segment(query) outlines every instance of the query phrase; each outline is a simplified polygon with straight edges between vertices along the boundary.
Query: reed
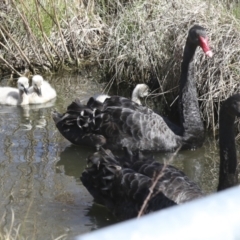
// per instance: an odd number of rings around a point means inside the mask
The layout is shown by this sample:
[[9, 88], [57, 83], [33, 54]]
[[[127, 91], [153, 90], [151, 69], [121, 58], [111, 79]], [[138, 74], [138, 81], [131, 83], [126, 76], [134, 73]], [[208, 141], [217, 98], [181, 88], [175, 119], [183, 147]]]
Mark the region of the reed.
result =
[[93, 7], [90, 7], [93, 1], [88, 1], [86, 7], [81, 1], [73, 0], [68, 1], [64, 0], [47, 0], [43, 1], [35, 0], [31, 0], [27, 3], [22, 0], [18, 1], [11, 1], [8, 5], [6, 4], [3, 11], [0, 16], [2, 23], [0, 27], [0, 37], [1, 41], [0, 46], [1, 51], [0, 64], [0, 69], [3, 72], [13, 72], [18, 75], [29, 71], [33, 73], [40, 72], [55, 72], [62, 69], [68, 69], [75, 70], [83, 64], [90, 63], [95, 59], [96, 52], [102, 44], [104, 36], [102, 33], [105, 26], [99, 17], [93, 13]]
[[[30, 238], [34, 240], [35, 239], [32, 235], [32, 237], [24, 237], [21, 233], [22, 228], [23, 228], [21, 224], [17, 224], [17, 226], [15, 222], [15, 217], [14, 210], [11, 209], [11, 222], [9, 226], [10, 227], [3, 226], [5, 227], [1, 228], [0, 235], [0, 240], [25, 240], [30, 239]], [[57, 238], [53, 238], [51, 239], [58, 240], [62, 240], [66, 239], [66, 234], [59, 236]], [[0, 221], [0, 225], [4, 224], [5, 222], [4, 218], [6, 217], [5, 213], [1, 218]]]

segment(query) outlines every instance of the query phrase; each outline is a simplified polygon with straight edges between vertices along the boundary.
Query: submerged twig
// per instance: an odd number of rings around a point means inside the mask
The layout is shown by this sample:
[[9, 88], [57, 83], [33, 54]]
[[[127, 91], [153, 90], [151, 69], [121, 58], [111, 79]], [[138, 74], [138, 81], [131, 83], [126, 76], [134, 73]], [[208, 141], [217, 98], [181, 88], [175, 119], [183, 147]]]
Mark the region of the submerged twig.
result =
[[166, 162], [165, 162], [163, 167], [159, 173], [153, 178], [153, 182], [150, 188], [149, 187], [149, 191], [148, 195], [144, 201], [140, 210], [137, 217], [139, 218], [140, 217], [143, 215], [147, 207], [147, 205], [151, 198], [154, 191], [154, 189], [156, 186], [160, 178], [162, 177], [167, 166], [168, 165], [173, 162], [174, 159], [177, 154], [181, 148], [181, 145], [173, 154], [171, 158]]

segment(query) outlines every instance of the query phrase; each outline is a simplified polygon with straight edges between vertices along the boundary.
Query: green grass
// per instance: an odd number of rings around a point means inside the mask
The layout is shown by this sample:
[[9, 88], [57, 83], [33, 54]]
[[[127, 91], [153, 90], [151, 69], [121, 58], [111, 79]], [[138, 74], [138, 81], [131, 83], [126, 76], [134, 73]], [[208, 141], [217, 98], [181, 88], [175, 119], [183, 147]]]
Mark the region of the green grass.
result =
[[67, 17], [66, 14], [66, 8], [65, 1], [58, 1], [54, 0], [46, 1], [31, 0], [26, 3], [25, 1], [21, 0], [16, 6], [25, 17], [27, 22], [28, 22], [33, 33], [38, 37], [42, 37], [42, 31], [48, 36], [49, 36], [53, 28], [56, 24], [56, 18], [59, 19], [63, 19]]
[[240, 3], [236, 4], [235, 4], [232, 9], [233, 14], [236, 18], [240, 20]]

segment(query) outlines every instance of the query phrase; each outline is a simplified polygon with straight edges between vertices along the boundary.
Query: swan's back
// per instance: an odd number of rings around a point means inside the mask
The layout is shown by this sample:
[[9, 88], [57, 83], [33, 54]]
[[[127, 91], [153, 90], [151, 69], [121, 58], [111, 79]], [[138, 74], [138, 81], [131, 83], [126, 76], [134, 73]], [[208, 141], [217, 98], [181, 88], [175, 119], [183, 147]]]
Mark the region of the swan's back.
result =
[[202, 196], [202, 192], [194, 182], [190, 181], [186, 175], [177, 169], [169, 165], [165, 166], [157, 162], [151, 157], [146, 157], [140, 154], [136, 155], [126, 155], [122, 157], [114, 156], [111, 151], [102, 149], [101, 151], [94, 154], [88, 158], [88, 168], [82, 173], [81, 180], [83, 184], [98, 203], [105, 205], [108, 208], [120, 219], [127, 219], [137, 216], [142, 206], [144, 201], [149, 194], [149, 190], [153, 183], [153, 180], [156, 174], [162, 174], [153, 190], [153, 193], [144, 212], [144, 214], [188, 201]]
[[28, 78], [24, 77], [20, 77], [17, 82], [18, 88], [8, 87], [0, 87], [0, 104], [9, 105], [25, 105], [29, 103], [28, 101], [27, 90], [29, 86]]
[[45, 97], [45, 99], [49, 99], [50, 100], [56, 97], [57, 95], [55, 89], [51, 86], [49, 82], [45, 81], [43, 81], [42, 88], [43, 93], [43, 97]]
[[29, 89], [29, 103], [32, 104], [38, 104], [45, 103], [56, 97], [56, 93], [55, 89], [51, 87], [51, 86], [47, 81], [43, 80], [42, 76], [38, 75], [34, 75], [32, 79], [32, 85]]
[[176, 149], [182, 137], [176, 135], [167, 123], [163, 117], [157, 114], [147, 107], [138, 104], [126, 98], [117, 96], [113, 96], [111, 98], [107, 98], [103, 104], [102, 111], [95, 118], [99, 121], [94, 121], [93, 129], [95, 129], [107, 139], [107, 147], [114, 148], [111, 143], [117, 148], [122, 147], [126, 147], [134, 150], [138, 149], [152, 151], [164, 151], [167, 147], [170, 151]]
[[157, 151], [164, 151], [164, 149], [171, 149], [172, 151], [178, 147], [181, 137], [176, 135], [172, 130], [168, 128], [167, 124], [161, 116], [151, 111], [150, 114], [145, 112], [133, 110], [129, 108], [127, 108], [112, 106], [114, 107], [108, 107], [102, 111], [100, 117], [101, 121], [95, 123], [94, 129], [99, 129], [99, 132], [108, 139], [109, 146], [112, 143], [118, 147], [127, 147], [133, 150], [140, 149], [140, 150]]
[[158, 186], [164, 194], [164, 195], [178, 204], [181, 204], [200, 197], [204, 195], [201, 190], [196, 183], [192, 181], [181, 171], [174, 167], [170, 165], [165, 165], [160, 163], [156, 161], [148, 160], [145, 159], [140, 161], [138, 159], [131, 167], [133, 170], [151, 178], [154, 178], [156, 173], [160, 173], [162, 175], [158, 182]]

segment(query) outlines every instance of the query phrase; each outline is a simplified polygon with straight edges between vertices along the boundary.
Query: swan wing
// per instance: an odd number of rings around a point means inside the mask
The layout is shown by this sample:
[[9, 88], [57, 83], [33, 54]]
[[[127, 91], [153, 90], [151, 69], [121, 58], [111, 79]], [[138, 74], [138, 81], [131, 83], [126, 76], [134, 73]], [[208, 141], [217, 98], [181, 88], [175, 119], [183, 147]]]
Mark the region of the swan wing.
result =
[[201, 190], [196, 183], [190, 180], [183, 172], [176, 168], [170, 165], [162, 164], [156, 161], [150, 160], [145, 160], [143, 161], [137, 161], [130, 167], [134, 170], [150, 178], [153, 178], [160, 173], [160, 177], [158, 183], [158, 188], [164, 195], [178, 204], [179, 204], [204, 196]]
[[[81, 180], [83, 184], [98, 203], [105, 205], [108, 208], [120, 219], [128, 219], [137, 216], [145, 200], [149, 193], [149, 190], [152, 184], [152, 179], [129, 168], [122, 167], [116, 158], [111, 154], [107, 154], [102, 152], [98, 152], [88, 158], [88, 168], [82, 173]], [[153, 193], [153, 197], [150, 199], [146, 209], [145, 208], [144, 214], [149, 212], [159, 210], [176, 204], [173, 201], [169, 199], [161, 192], [159, 192], [157, 188], [154, 188]]]
[[127, 147], [134, 150], [135, 149], [154, 151], [171, 151], [178, 147], [181, 141], [181, 137], [176, 135], [167, 125], [164, 120], [161, 116], [153, 112], [147, 114], [141, 111], [137, 111], [127, 108], [112, 106], [114, 107], [107, 107], [104, 111], [100, 111], [100, 113], [95, 115], [94, 119], [95, 121], [93, 131], [97, 131], [107, 138], [108, 145], [113, 144], [119, 147]]

